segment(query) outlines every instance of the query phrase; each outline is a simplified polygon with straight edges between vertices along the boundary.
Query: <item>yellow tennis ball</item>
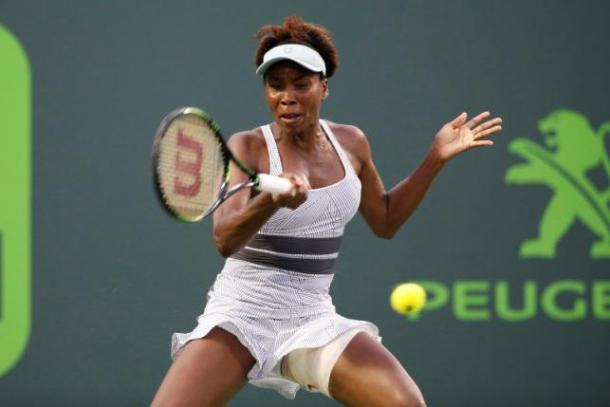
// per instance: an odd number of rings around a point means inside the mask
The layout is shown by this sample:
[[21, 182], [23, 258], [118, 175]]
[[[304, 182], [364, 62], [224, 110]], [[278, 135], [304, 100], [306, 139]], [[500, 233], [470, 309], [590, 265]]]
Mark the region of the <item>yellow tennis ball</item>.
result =
[[421, 285], [414, 283], [404, 283], [396, 286], [391, 293], [390, 300], [391, 307], [399, 314], [413, 314], [419, 312], [423, 307], [426, 301], [426, 292]]

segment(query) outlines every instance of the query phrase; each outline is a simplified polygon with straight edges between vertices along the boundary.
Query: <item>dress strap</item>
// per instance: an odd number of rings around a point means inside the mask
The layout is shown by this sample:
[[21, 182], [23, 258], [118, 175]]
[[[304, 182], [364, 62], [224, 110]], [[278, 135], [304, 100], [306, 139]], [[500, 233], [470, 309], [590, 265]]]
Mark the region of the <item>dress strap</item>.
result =
[[265, 140], [267, 147], [269, 158], [269, 170], [271, 175], [277, 175], [281, 174], [283, 170], [281, 160], [279, 153], [278, 148], [269, 124], [268, 124], [261, 127]]
[[324, 131], [328, 137], [332, 144], [339, 157], [346, 172], [346, 176], [356, 176], [356, 174], [347, 155], [336, 138], [329, 125], [326, 120], [320, 119], [320, 123]]

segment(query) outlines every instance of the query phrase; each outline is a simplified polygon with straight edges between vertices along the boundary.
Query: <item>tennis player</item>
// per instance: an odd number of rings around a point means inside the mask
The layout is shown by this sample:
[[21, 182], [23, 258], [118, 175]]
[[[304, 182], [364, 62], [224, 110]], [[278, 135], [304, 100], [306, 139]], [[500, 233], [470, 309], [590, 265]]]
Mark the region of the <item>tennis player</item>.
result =
[[[493, 144], [487, 137], [501, 130], [501, 119], [482, 113], [469, 120], [464, 112], [443, 126], [436, 135], [426, 156], [412, 174], [387, 192], [374, 165], [366, 135], [356, 127], [320, 119], [320, 107], [329, 94], [329, 79], [335, 73], [338, 63], [337, 51], [326, 29], [293, 16], [285, 19], [283, 25], [265, 25], [257, 32], [256, 73], [262, 77], [267, 104], [273, 116], [272, 124], [233, 135], [228, 144], [237, 156], [259, 172], [282, 176], [292, 181], [293, 189], [285, 194], [275, 195], [244, 190], [227, 200], [214, 214], [214, 237], [218, 250], [228, 259], [209, 292], [205, 309], [192, 333], [173, 335], [172, 355], [175, 359], [152, 402], [154, 406], [221, 406], [226, 404], [247, 381], [256, 386], [271, 388], [292, 399], [299, 388], [320, 392], [346, 406], [424, 406], [425, 402], [418, 387], [400, 363], [381, 343], [377, 327], [370, 322], [348, 319], [336, 313], [329, 293], [345, 224], [359, 211], [375, 234], [390, 239], [415, 210], [438, 173], [449, 159], [469, 149]], [[246, 175], [234, 168], [231, 184], [246, 182]]]

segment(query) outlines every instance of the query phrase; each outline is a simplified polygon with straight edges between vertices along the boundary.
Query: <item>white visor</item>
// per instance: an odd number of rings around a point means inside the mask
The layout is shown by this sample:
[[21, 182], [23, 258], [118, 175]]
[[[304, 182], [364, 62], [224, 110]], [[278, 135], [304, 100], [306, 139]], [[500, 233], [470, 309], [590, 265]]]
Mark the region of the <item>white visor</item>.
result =
[[283, 44], [273, 48], [266, 52], [263, 58], [263, 63], [257, 68], [256, 73], [257, 75], [264, 76], [265, 72], [274, 64], [283, 60], [289, 60], [294, 62], [313, 72], [319, 72], [326, 76], [326, 67], [323, 59], [317, 51], [307, 46], [299, 44]]

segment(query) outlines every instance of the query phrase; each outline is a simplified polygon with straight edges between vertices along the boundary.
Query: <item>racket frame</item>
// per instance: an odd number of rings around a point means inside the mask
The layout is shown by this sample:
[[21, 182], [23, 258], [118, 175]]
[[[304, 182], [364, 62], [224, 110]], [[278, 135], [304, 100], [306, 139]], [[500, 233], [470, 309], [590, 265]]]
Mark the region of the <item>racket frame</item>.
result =
[[[210, 214], [227, 199], [234, 194], [243, 189], [252, 187], [257, 188], [260, 183], [258, 173], [234, 156], [226, 144], [219, 125], [215, 122], [209, 114], [199, 108], [190, 106], [176, 109], [165, 116], [158, 128], [153, 145], [152, 161], [153, 171], [153, 182], [156, 195], [162, 206], [169, 215], [179, 220], [190, 223], [199, 221]], [[222, 180], [217, 197], [213, 204], [203, 213], [196, 217], [186, 217], [174, 211], [165, 201], [161, 185], [160, 177], [157, 170], [160, 151], [160, 144], [172, 122], [176, 119], [185, 115], [193, 115], [199, 118], [211, 129], [219, 144], [223, 159], [223, 173]], [[237, 165], [241, 171], [248, 175], [249, 181], [229, 188], [230, 174], [229, 167], [231, 161]]]

